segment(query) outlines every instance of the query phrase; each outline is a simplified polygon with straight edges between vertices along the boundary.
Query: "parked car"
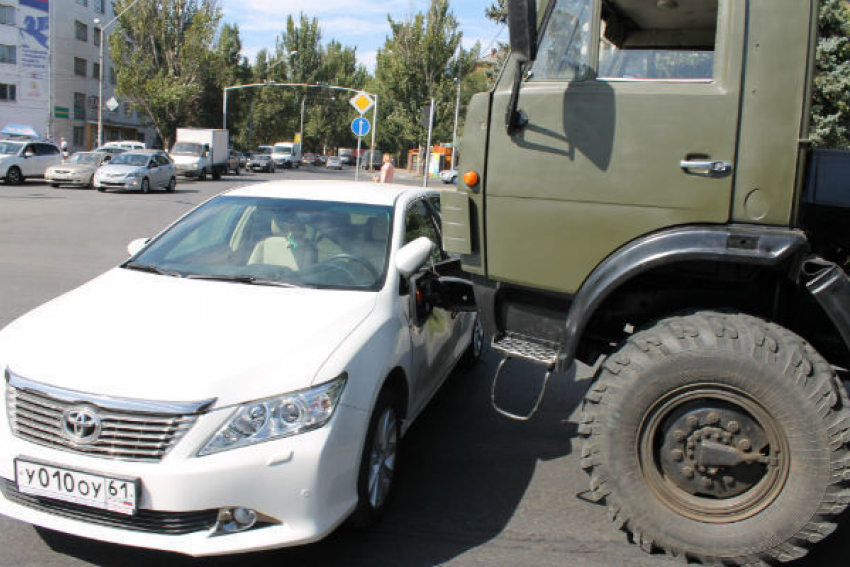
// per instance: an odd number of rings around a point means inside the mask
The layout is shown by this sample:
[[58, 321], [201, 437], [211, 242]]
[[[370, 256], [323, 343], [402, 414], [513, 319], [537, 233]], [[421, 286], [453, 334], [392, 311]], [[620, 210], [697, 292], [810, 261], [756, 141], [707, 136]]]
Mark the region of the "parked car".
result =
[[227, 168], [227, 173], [231, 172], [236, 175], [239, 175], [242, 166], [237, 152], [230, 150], [228, 155]]
[[247, 168], [248, 169], [255, 172], [259, 171], [271, 173], [275, 172], [275, 165], [270, 154], [253, 154], [248, 161]]
[[[0, 410], [0, 468], [8, 472], [0, 500], [1, 514], [51, 529], [92, 539], [201, 556], [306, 544], [328, 535], [345, 519], [364, 527], [383, 514], [395, 486], [396, 458], [403, 436], [459, 361], [480, 356], [482, 331], [475, 313], [456, 309], [432, 267], [451, 259], [440, 248], [439, 217], [429, 204], [438, 192], [400, 186], [288, 181], [242, 187], [209, 200], [153, 238], [131, 242], [128, 261], [12, 323], [0, 332], [0, 365], [5, 371], [5, 403]], [[156, 339], [156, 356], [137, 356], [128, 364], [128, 342]]]
[[237, 155], [241, 169], [243, 169], [243, 170], [247, 168], [248, 157], [245, 153], [241, 152], [237, 152]]
[[78, 152], [62, 163], [49, 167], [45, 173], [45, 179], [53, 188], [62, 185], [68, 185], [84, 187], [92, 187], [96, 170], [112, 158], [112, 154], [101, 152]]
[[114, 146], [100, 146], [94, 150], [95, 152], [106, 153], [112, 155], [116, 155], [122, 153], [128, 152], [128, 149], [120, 147]]
[[176, 170], [173, 163], [164, 151], [156, 150], [130, 151], [113, 157], [110, 162], [97, 170], [94, 177], [94, 186], [102, 192], [108, 189], [121, 189], [146, 193], [153, 189], [161, 189], [172, 193], [176, 187]]
[[128, 151], [133, 150], [133, 151], [146, 149], [146, 145], [142, 142], [134, 140], [121, 140], [119, 141], [112, 141], [104, 143], [100, 148], [117, 148], [122, 149]]
[[8, 185], [16, 185], [22, 183], [29, 177], [43, 178], [47, 169], [51, 166], [61, 163], [62, 157], [60, 148], [55, 144], [48, 142], [36, 142], [25, 140], [10, 139], [12, 140], [0, 140], [0, 176]]
[[318, 158], [317, 154], [313, 153], [304, 153], [301, 161], [302, 165], [318, 165]]
[[442, 182], [446, 184], [457, 184], [457, 170], [453, 169], [447, 169], [449, 170], [444, 170], [439, 173], [439, 176]]
[[334, 156], [328, 156], [326, 163], [326, 169], [333, 169], [342, 170], [342, 161], [340, 157]]

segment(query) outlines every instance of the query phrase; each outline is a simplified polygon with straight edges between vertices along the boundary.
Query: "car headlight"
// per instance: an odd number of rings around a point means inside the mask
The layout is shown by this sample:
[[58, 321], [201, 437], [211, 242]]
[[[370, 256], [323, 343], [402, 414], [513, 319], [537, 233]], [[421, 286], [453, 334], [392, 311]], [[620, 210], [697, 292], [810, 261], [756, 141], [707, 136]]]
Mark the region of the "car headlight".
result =
[[129, 173], [125, 176], [129, 179], [136, 179], [140, 177], [141, 176], [141, 172], [140, 170], [136, 170]]
[[330, 420], [337, 406], [348, 376], [344, 373], [338, 378], [315, 387], [274, 397], [242, 404], [206, 443], [198, 453], [198, 457], [302, 433], [322, 427]]

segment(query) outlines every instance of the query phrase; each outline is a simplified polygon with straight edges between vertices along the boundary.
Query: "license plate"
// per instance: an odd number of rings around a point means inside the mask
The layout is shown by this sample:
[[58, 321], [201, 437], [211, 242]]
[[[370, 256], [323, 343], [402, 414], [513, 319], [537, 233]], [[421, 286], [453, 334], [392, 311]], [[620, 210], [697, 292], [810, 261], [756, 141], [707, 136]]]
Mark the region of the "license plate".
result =
[[136, 510], [137, 487], [135, 481], [82, 472], [55, 466], [16, 459], [16, 474], [18, 490], [23, 493], [55, 499], [107, 510], [127, 515], [133, 515]]

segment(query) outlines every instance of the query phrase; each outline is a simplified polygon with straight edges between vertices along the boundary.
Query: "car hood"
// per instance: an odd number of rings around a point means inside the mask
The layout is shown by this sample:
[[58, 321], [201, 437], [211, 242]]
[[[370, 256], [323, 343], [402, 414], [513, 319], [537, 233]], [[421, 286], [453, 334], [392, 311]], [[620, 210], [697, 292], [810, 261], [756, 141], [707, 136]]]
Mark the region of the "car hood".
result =
[[98, 168], [98, 165], [88, 164], [72, 164], [59, 164], [51, 166], [47, 169], [47, 172], [60, 171], [67, 171], [77, 173], [88, 173]]
[[120, 165], [107, 165], [99, 168], [98, 173], [102, 175], [127, 175], [144, 169], [144, 166]]
[[272, 287], [215, 281], [189, 280], [117, 268], [19, 318], [0, 332], [0, 364], [26, 379], [87, 393], [144, 400], [191, 402], [217, 398], [217, 408], [297, 390], [336, 377], [315, 375], [324, 361], [374, 309], [377, 293]]

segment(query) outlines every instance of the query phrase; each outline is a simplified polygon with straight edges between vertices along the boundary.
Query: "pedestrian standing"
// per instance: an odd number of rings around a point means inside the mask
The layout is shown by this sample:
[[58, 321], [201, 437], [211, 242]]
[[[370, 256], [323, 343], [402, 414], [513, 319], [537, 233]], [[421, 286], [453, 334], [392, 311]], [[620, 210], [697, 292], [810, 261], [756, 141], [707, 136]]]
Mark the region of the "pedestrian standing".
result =
[[375, 181], [381, 183], [393, 183], [394, 173], [394, 167], [392, 163], [392, 155], [386, 152], [383, 156], [383, 162], [379, 176], [376, 176]]
[[61, 136], [60, 141], [60, 148], [64, 159], [67, 159], [69, 155], [68, 144], [65, 138]]

